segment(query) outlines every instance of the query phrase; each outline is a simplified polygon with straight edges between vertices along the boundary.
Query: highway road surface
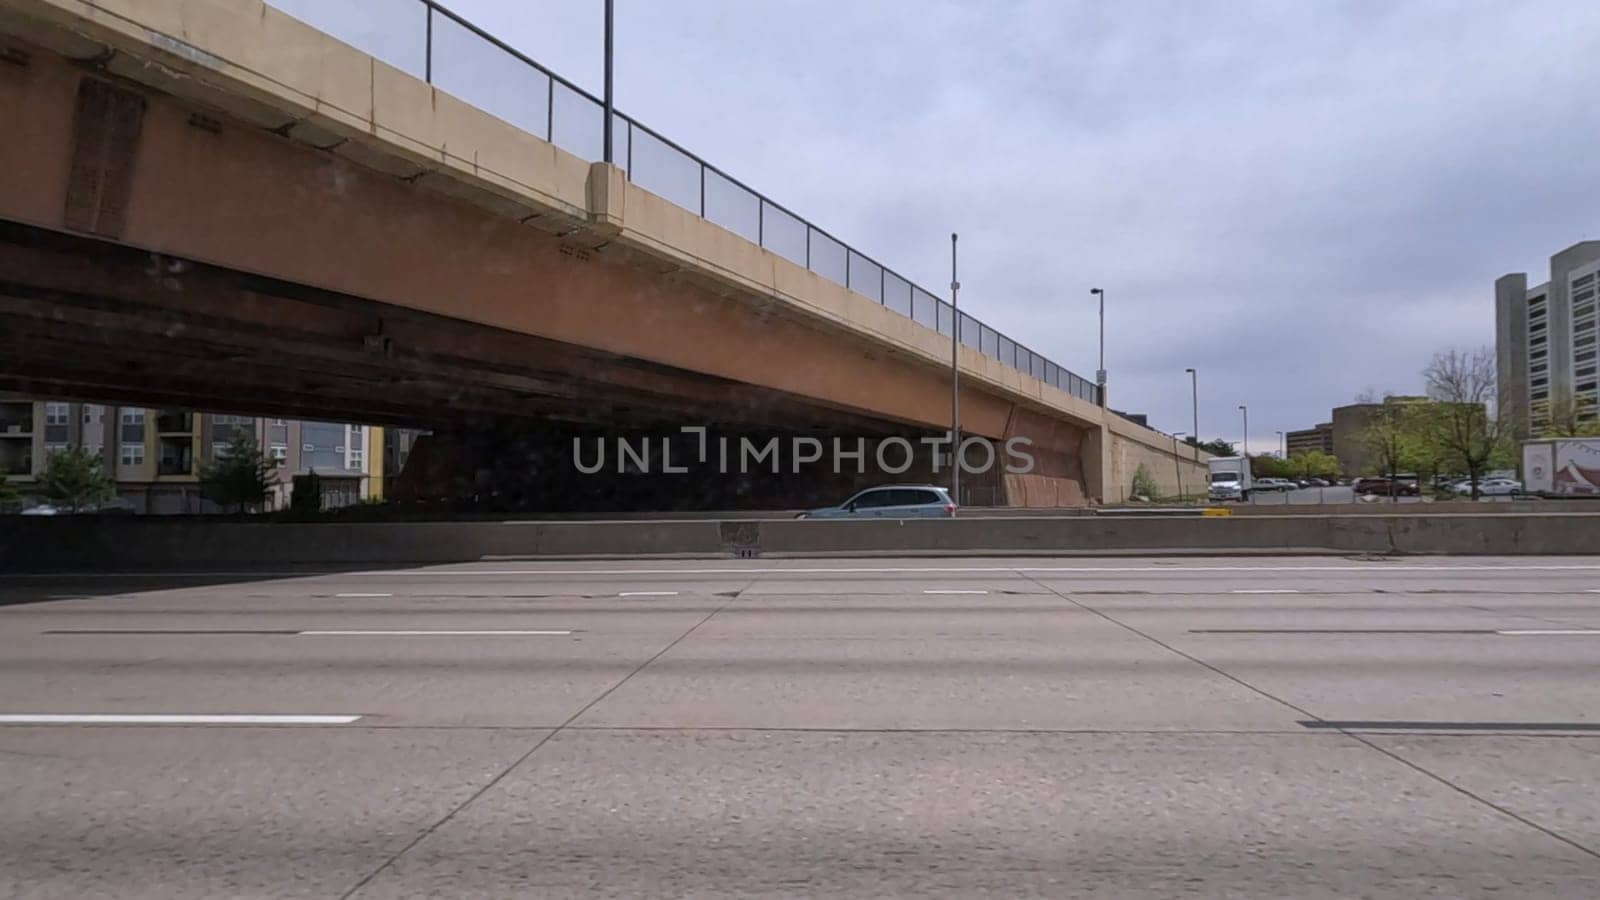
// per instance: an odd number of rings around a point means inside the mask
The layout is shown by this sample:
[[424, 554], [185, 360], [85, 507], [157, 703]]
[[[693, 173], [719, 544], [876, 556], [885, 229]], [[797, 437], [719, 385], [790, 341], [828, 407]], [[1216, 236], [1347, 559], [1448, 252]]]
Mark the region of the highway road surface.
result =
[[1600, 897], [1600, 558], [1192, 559], [498, 562], [376, 571], [2, 577], [0, 590], [0, 896], [41, 898], [759, 896], [1134, 897]]

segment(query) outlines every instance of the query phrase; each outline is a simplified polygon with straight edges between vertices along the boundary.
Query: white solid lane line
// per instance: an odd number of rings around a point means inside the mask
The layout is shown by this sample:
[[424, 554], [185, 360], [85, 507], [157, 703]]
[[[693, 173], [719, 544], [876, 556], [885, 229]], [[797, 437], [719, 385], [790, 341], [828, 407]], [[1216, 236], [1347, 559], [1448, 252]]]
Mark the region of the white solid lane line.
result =
[[1499, 630], [1497, 634], [1512, 636], [1589, 636], [1600, 635], [1600, 629], [1525, 629], [1523, 630]]
[[622, 597], [645, 596], [677, 596], [679, 592], [675, 591], [626, 591], [619, 592], [618, 596]]
[[942, 589], [941, 589], [925, 589], [922, 593], [927, 594], [952, 595], [950, 594], [968, 595], [972, 594], [983, 595], [988, 594], [987, 590]]
[[[1408, 575], [1450, 572], [1600, 572], [1600, 564], [1421, 565], [1351, 564], [1338, 566], [1291, 565], [1287, 566], [1196, 566], [1192, 565], [1118, 566], [861, 567], [762, 568], [512, 569], [478, 570], [374, 570], [357, 573], [363, 577], [459, 577], [550, 576], [729, 575], [734, 576], [771, 575], [858, 574], [1019, 573], [1052, 574], [1211, 572], [1330, 572], [1369, 575]], [[336, 577], [352, 573], [256, 570], [203, 572], [141, 571], [72, 573], [73, 578], [91, 579], [237, 576], [242, 577], [294, 577], [305, 578]], [[0, 578], [30, 580], [63, 578], [60, 573], [6, 573]]]
[[1296, 589], [1235, 589], [1230, 593], [1239, 594], [1297, 594], [1301, 592]]
[[574, 633], [569, 630], [382, 630], [350, 629], [299, 630], [298, 636], [565, 636]]
[[387, 598], [395, 596], [391, 593], [372, 593], [350, 592], [338, 593], [334, 597], [341, 598]]
[[279, 725], [330, 725], [349, 724], [361, 719], [360, 715], [273, 715], [189, 714], [0, 714], [0, 724], [27, 725], [72, 724], [152, 724]]
[[1352, 564], [1339, 566], [1319, 565], [1210, 565], [1108, 566], [902, 566], [895, 567], [715, 568], [555, 569], [431, 570], [401, 570], [361, 573], [367, 576], [377, 575], [403, 577], [462, 577], [543, 575], [560, 576], [784, 575], [801, 576], [817, 574], [929, 574], [952, 573], [1005, 574], [1025, 573], [1052, 574], [1138, 573], [1155, 575], [1174, 572], [1328, 572], [1370, 575], [1404, 575], [1455, 572], [1533, 571], [1574, 572], [1600, 571], [1600, 564], [1521, 564], [1491, 565], [1445, 564], [1435, 565]]

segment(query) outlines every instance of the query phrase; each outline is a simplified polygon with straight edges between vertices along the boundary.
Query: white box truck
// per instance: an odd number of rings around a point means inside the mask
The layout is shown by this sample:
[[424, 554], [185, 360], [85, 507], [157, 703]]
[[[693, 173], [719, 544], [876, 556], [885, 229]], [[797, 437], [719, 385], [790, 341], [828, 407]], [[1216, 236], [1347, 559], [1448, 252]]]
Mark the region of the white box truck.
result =
[[1600, 498], [1600, 438], [1551, 438], [1526, 441], [1523, 445], [1523, 489], [1525, 493], [1547, 497], [1589, 497]]
[[1253, 485], [1249, 459], [1242, 457], [1216, 457], [1208, 460], [1209, 480], [1208, 498], [1214, 501], [1234, 500], [1239, 501], [1247, 501]]

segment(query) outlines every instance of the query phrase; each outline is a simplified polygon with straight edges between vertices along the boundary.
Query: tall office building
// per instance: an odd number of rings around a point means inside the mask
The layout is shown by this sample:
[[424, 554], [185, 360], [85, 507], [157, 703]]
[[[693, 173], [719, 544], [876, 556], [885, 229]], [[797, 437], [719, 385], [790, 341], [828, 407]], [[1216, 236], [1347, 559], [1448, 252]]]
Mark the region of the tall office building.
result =
[[1530, 288], [1526, 273], [1508, 273], [1495, 281], [1498, 414], [1512, 419], [1520, 436], [1537, 436], [1549, 430], [1551, 418], [1594, 419], [1600, 407], [1597, 385], [1597, 297], [1600, 293], [1600, 241], [1582, 241], [1552, 256], [1548, 281]]
[[[198, 478], [203, 464], [218, 458], [239, 431], [250, 431], [266, 456], [278, 464], [265, 508], [279, 509], [288, 505], [294, 475], [316, 473], [321, 481], [322, 506], [331, 508], [384, 497], [386, 463], [403, 462], [404, 455], [386, 451], [386, 429], [374, 426], [301, 421], [181, 410], [91, 404], [0, 394], [0, 477], [10, 478], [25, 495], [47, 466], [49, 455], [70, 446], [80, 446], [101, 459], [103, 469], [116, 483], [119, 505], [137, 513], [198, 513], [216, 510], [202, 495]], [[398, 433], [405, 450], [410, 448], [411, 434]]]

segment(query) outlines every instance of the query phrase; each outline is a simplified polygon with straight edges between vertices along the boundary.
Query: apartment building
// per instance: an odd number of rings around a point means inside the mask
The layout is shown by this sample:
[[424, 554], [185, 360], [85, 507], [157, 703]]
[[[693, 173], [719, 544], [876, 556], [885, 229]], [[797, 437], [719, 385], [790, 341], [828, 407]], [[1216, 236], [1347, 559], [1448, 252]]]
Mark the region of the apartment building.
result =
[[1526, 273], [1507, 274], [1495, 281], [1496, 322], [1497, 398], [1500, 415], [1512, 418], [1519, 434], [1537, 436], [1548, 431], [1552, 417], [1590, 419], [1600, 417], [1600, 380], [1597, 376], [1597, 299], [1600, 295], [1600, 241], [1583, 241], [1551, 256], [1548, 281], [1529, 288]]
[[294, 475], [318, 474], [326, 509], [384, 497], [386, 460], [402, 463], [415, 435], [402, 431], [394, 436], [404, 449], [385, 453], [386, 431], [383, 427], [267, 418], [211, 412], [105, 405], [0, 395], [0, 477], [10, 478], [24, 493], [45, 469], [50, 453], [76, 445], [101, 458], [104, 469], [116, 481], [119, 505], [134, 512], [149, 514], [203, 513], [216, 510], [200, 491], [199, 475], [203, 465], [216, 459], [241, 429], [252, 433], [265, 454], [278, 464], [266, 507], [271, 510], [288, 505]]
[[1289, 456], [1316, 451], [1332, 455], [1335, 451], [1333, 422], [1325, 422], [1308, 429], [1287, 432], [1285, 436], [1286, 449]]

